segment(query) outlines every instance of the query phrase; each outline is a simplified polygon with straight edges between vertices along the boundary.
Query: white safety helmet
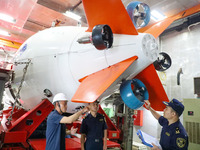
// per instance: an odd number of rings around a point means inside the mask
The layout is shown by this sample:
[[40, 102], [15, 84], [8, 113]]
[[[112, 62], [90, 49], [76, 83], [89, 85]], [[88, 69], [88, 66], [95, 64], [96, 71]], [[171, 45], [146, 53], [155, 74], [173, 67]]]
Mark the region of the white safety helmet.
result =
[[53, 104], [58, 101], [68, 101], [65, 95], [66, 94], [60, 93], [59, 93], [55, 95], [53, 99], [53, 103], [52, 101]]

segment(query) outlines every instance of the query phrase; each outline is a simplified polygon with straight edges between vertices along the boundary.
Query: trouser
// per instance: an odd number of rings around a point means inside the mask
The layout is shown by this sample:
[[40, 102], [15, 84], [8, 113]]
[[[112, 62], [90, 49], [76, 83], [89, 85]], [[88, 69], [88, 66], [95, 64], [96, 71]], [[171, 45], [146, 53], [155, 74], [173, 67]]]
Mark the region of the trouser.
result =
[[85, 150], [103, 150], [103, 140], [101, 139], [97, 139], [89, 138], [91, 139], [87, 139], [85, 143]]

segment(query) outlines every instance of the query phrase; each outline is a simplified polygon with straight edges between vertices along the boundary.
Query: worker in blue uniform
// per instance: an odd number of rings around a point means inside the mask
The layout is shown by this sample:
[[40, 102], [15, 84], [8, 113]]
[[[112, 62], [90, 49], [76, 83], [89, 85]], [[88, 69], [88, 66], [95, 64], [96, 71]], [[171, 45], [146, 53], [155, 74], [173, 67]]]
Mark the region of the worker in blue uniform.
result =
[[98, 101], [94, 101], [96, 102], [91, 103], [88, 105], [90, 112], [87, 116], [83, 119], [80, 132], [81, 132], [81, 150], [106, 150], [107, 148], [107, 125], [105, 119], [103, 115], [98, 113], [99, 105]]
[[[69, 124], [72, 123], [79, 118], [79, 116], [88, 111], [88, 108], [86, 107], [81, 110], [78, 112], [68, 117], [67, 117], [63, 115], [67, 110], [67, 103], [68, 101], [66, 97], [63, 93], [59, 93], [55, 95], [53, 99], [53, 103], [55, 107], [54, 111], [52, 111], [49, 115], [47, 119], [46, 140], [46, 150], [65, 150], [65, 144], [66, 128], [66, 124], [69, 123]], [[76, 132], [77, 129], [73, 129], [72, 127], [71, 132]]]
[[[151, 106], [149, 101], [146, 101], [145, 104], [146, 108], [149, 109], [153, 116], [157, 119], [159, 123], [162, 127], [161, 135], [160, 140], [160, 144], [162, 148], [162, 150], [187, 150], [188, 148], [188, 136], [182, 124], [179, 119], [184, 110], [184, 105], [176, 99], [173, 99], [169, 102], [163, 102], [166, 106], [166, 108], [164, 110], [164, 116], [162, 116], [155, 111]], [[154, 150], [161, 150], [154, 144], [153, 143], [153, 148], [150, 149]]]

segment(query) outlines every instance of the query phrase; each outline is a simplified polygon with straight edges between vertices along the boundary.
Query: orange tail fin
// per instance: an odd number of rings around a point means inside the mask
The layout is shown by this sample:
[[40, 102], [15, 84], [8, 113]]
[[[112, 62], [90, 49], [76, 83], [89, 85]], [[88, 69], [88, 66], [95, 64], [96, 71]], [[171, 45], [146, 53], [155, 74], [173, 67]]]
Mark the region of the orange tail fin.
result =
[[149, 93], [149, 99], [152, 108], [158, 111], [164, 111], [162, 110], [166, 107], [165, 106], [162, 102], [163, 101], [169, 101], [169, 100], [166, 94], [161, 82], [153, 65], [153, 64], [149, 66], [144, 70], [138, 74], [135, 78], [136, 78], [142, 81], [145, 85]]
[[138, 35], [138, 33], [132, 22], [132, 21], [127, 12], [121, 0], [82, 0], [85, 12], [87, 18], [88, 26], [89, 26], [88, 31], [91, 32], [94, 26], [98, 25], [99, 24], [106, 24], [110, 26], [111, 28], [113, 33], [119, 34]]

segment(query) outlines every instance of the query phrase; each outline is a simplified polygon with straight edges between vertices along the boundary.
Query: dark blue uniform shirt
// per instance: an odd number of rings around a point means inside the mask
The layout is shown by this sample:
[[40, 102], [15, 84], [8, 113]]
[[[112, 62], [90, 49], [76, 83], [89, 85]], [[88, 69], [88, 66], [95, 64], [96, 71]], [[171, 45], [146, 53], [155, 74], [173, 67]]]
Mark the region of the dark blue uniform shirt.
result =
[[85, 150], [103, 150], [103, 144], [104, 130], [108, 129], [107, 128], [107, 125], [105, 121], [104, 116], [98, 113], [96, 117], [94, 117], [90, 114], [84, 119], [83, 119], [80, 131], [81, 133], [86, 135]]
[[54, 111], [52, 111], [49, 115], [47, 119], [47, 123], [46, 136], [46, 150], [65, 150], [65, 138], [66, 130], [66, 126], [65, 124], [61, 124], [60, 121], [63, 117], [63, 116], [59, 114], [55, 109]]
[[162, 129], [161, 135], [160, 144], [162, 148], [162, 150], [187, 150], [188, 148], [188, 136], [183, 126], [179, 120], [176, 122], [168, 126], [168, 120], [162, 116], [158, 119], [159, 123], [163, 128]]

